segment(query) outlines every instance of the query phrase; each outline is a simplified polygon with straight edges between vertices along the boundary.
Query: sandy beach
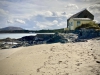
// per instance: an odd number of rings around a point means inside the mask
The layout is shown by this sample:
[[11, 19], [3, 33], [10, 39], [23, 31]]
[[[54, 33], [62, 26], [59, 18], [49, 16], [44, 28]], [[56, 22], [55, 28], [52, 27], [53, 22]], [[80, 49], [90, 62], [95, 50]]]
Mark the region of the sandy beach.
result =
[[100, 40], [95, 40], [95, 39], [93, 40], [88, 40], [88, 42], [81, 42], [71, 43], [67, 43], [61, 44], [63, 43], [46, 44], [37, 45], [26, 47], [21, 47], [13, 49], [10, 49], [0, 50], [0, 75], [100, 75]]

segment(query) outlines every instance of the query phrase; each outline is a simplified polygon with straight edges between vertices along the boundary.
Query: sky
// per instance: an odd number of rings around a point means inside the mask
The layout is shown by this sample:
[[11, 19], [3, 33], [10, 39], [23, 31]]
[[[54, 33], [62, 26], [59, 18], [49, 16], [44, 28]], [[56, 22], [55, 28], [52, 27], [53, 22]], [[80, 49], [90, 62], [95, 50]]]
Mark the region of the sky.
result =
[[19, 27], [30, 30], [34, 30], [47, 29], [53, 29], [66, 28], [67, 26], [67, 19], [74, 14], [82, 10], [86, 9], [90, 11], [95, 17], [95, 19], [93, 19], [97, 22], [100, 22], [100, 0], [0, 0], [0, 28], [11, 26]]

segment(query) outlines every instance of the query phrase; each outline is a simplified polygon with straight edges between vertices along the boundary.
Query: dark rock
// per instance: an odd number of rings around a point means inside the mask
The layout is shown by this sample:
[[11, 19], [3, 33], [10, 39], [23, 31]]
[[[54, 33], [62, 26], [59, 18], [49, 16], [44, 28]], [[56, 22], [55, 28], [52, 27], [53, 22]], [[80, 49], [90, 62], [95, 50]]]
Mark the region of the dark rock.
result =
[[56, 43], [61, 42], [59, 43], [64, 43], [68, 42], [68, 39], [65, 38], [64, 35], [56, 34], [52, 36], [47, 42], [48, 43]]
[[25, 36], [21, 38], [20, 37], [19, 41], [34, 41], [36, 36]]
[[47, 40], [53, 37], [55, 34], [37, 34], [36, 37], [40, 40]]
[[96, 63], [100, 63], [100, 61], [96, 61]]
[[18, 44], [11, 47], [14, 48], [21, 47], [23, 45], [20, 44]]
[[40, 72], [40, 68], [39, 69], [38, 67], [37, 72]]
[[58, 64], [62, 63], [62, 61], [59, 61]]
[[75, 39], [75, 42], [87, 42], [87, 39]]
[[79, 66], [83, 63], [78, 63], [75, 65]]
[[99, 32], [95, 31], [97, 30], [91, 29], [81, 29], [78, 34], [78, 38], [81, 39], [90, 39], [96, 37], [100, 36], [99, 35]]

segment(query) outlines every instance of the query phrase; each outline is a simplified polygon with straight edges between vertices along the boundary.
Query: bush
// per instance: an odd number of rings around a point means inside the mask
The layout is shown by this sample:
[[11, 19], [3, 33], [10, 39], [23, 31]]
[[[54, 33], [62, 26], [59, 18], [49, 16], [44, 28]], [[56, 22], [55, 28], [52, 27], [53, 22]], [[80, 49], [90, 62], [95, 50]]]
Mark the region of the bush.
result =
[[100, 30], [100, 28], [98, 24], [91, 22], [89, 23], [83, 24], [75, 28], [77, 29], [74, 30], [78, 30], [83, 28], [90, 29], [95, 29], [96, 31], [96, 29]]

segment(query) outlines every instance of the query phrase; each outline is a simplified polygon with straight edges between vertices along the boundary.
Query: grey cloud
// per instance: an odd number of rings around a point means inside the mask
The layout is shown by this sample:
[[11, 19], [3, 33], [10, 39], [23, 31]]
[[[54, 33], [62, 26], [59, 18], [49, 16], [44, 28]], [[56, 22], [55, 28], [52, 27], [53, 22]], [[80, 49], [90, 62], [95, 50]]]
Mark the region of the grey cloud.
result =
[[74, 0], [76, 1], [87, 2], [99, 2], [100, 0]]
[[10, 24], [15, 23], [11, 20], [8, 20], [7, 23], [12, 23]]
[[95, 14], [98, 15], [96, 14], [100, 15], [100, 4], [95, 4], [88, 7], [88, 8], [95, 16]]
[[69, 4], [65, 6], [67, 9], [78, 9], [79, 7], [75, 4]]
[[63, 11], [62, 15], [66, 15], [68, 13], [64, 12]]
[[94, 16], [95, 20], [99, 22], [100, 20], [100, 4], [99, 3], [95, 3], [91, 5], [88, 7], [88, 9]]
[[25, 21], [24, 21], [20, 19], [17, 19], [14, 21], [20, 23], [25, 24]]
[[5, 1], [13, 3], [18, 3], [26, 1], [27, 0], [0, 0], [1, 1], [5, 2], [3, 1], [7, 2]]
[[90, 5], [89, 9], [94, 10], [100, 10], [100, 4], [95, 4], [91, 6]]
[[[76, 13], [85, 7], [86, 7], [95, 2], [97, 2], [100, 0], [41, 0], [43, 1], [39, 0], [0, 0], [0, 8], [4, 10], [0, 10], [0, 26], [3, 25], [5, 26], [10, 25], [16, 25], [27, 28], [31, 28], [34, 27], [38, 29], [39, 27], [41, 30], [41, 27], [44, 28], [61, 28], [66, 27], [66, 22], [67, 18], [71, 16], [72, 14]], [[94, 6], [93, 8], [92, 5], [89, 9], [92, 11], [94, 11], [94, 10], [99, 12], [99, 10], [100, 10], [98, 6]], [[98, 18], [99, 13], [95, 13], [95, 16], [97, 20], [99, 20], [99, 16]], [[40, 25], [42, 26], [40, 27], [36, 25]], [[16, 18], [17, 20], [15, 23]], [[66, 9], [65, 7], [66, 5]], [[56, 24], [57, 23], [59, 24]]]
[[100, 3], [100, 0], [82, 0], [86, 3], [92, 4], [99, 3]]
[[9, 12], [2, 9], [0, 9], [0, 15], [5, 15]]

